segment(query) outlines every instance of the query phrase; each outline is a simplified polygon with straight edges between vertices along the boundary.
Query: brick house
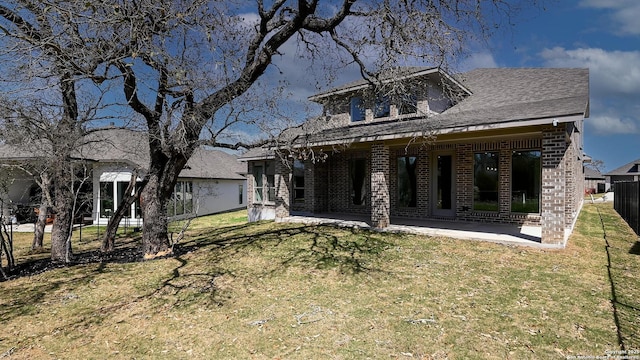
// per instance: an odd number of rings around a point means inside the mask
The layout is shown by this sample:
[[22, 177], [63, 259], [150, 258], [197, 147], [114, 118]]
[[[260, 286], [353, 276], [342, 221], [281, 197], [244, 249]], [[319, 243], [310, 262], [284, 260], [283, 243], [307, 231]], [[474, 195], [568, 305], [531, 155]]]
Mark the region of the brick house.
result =
[[564, 246], [581, 208], [584, 191], [583, 155], [583, 122], [589, 112], [589, 75], [586, 69], [519, 68], [479, 69], [453, 76], [439, 68], [406, 67], [374, 87], [364, 79], [309, 97], [324, 107], [324, 116], [307, 121], [297, 132], [292, 147], [248, 152], [241, 158], [248, 162], [248, 211], [250, 220], [286, 218], [291, 214], [324, 215], [359, 214], [366, 217], [374, 228], [386, 228], [396, 219], [429, 219], [541, 226], [541, 244]]

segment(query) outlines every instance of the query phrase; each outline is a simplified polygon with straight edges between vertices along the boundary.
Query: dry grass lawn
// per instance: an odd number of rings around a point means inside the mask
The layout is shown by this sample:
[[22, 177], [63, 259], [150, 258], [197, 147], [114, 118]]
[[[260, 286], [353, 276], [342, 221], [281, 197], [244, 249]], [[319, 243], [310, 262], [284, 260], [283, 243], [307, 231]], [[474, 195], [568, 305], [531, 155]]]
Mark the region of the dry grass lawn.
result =
[[[567, 249], [554, 251], [444, 238], [378, 233], [355, 229], [266, 222], [246, 224], [244, 211], [195, 220], [187, 237], [178, 245], [176, 257], [143, 262], [116, 256], [22, 276], [0, 283], [0, 359], [139, 359], [144, 358], [189, 359], [563, 359], [575, 356], [598, 356], [623, 349], [640, 351], [640, 248], [636, 237], [608, 204], [585, 204]], [[94, 230], [85, 229], [82, 240], [74, 241], [76, 254], [90, 254], [99, 247]], [[28, 254], [29, 235], [16, 236], [16, 257], [21, 262], [47, 258], [47, 254]], [[118, 240], [120, 254], [135, 251], [138, 239], [132, 233]]]

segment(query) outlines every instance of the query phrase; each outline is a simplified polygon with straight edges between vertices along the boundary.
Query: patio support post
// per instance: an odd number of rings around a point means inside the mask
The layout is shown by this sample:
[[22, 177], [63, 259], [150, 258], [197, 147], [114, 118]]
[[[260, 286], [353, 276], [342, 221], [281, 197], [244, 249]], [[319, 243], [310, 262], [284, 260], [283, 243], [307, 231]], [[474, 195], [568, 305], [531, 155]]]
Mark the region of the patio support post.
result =
[[287, 159], [281, 159], [276, 156], [275, 165], [275, 174], [274, 178], [275, 184], [275, 215], [276, 219], [290, 216], [290, 206], [292, 179], [292, 162]]
[[376, 228], [384, 228], [390, 225], [390, 205], [389, 182], [390, 156], [389, 147], [382, 144], [373, 144], [371, 148], [371, 216], [372, 226]]
[[544, 244], [564, 244], [565, 220], [565, 204], [567, 195], [565, 177], [565, 165], [564, 158], [567, 147], [565, 137], [565, 131], [564, 127], [548, 127], [543, 130], [542, 151], [542, 188], [541, 215], [542, 235], [541, 242]]

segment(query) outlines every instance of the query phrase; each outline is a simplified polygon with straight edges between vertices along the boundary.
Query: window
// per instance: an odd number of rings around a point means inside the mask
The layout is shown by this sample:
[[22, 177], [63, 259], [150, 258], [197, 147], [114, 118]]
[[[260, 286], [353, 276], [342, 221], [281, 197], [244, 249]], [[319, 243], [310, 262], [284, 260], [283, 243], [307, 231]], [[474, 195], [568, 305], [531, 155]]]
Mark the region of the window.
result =
[[112, 216], [114, 212], [114, 191], [113, 182], [100, 182], [99, 192], [100, 204], [100, 212], [99, 216], [104, 218]]
[[254, 191], [254, 197], [253, 202], [256, 203], [271, 202], [275, 201], [275, 166], [273, 161], [272, 161], [253, 164]]
[[263, 196], [263, 175], [264, 173], [262, 165], [255, 164], [253, 167], [254, 189], [254, 202], [262, 202]]
[[401, 97], [400, 102], [398, 106], [398, 114], [400, 115], [413, 114], [417, 113], [417, 97], [414, 95], [410, 95], [406, 94]]
[[364, 205], [366, 202], [366, 169], [366, 159], [360, 158], [355, 159], [350, 159], [349, 164], [350, 195], [351, 199], [351, 203], [354, 205]]
[[513, 151], [512, 158], [512, 171], [511, 175], [512, 185], [512, 195], [511, 212], [534, 213], [539, 213], [540, 210], [539, 203], [541, 183], [541, 152], [537, 150], [529, 151]]
[[304, 184], [304, 163], [298, 160], [294, 160], [293, 169], [293, 202], [304, 202], [304, 191], [305, 193]]
[[[117, 195], [118, 203], [123, 200], [125, 196], [125, 192], [129, 184], [129, 182], [124, 182], [121, 181], [117, 182]], [[131, 217], [131, 208], [125, 210], [124, 217]]]
[[193, 187], [192, 182], [186, 181], [178, 181], [174, 187], [174, 191], [168, 202], [167, 211], [167, 216], [174, 216], [188, 214], [193, 212]]
[[416, 157], [410, 156], [406, 156], [404, 157], [399, 157], [397, 162], [398, 170], [398, 206], [403, 207], [416, 207], [417, 199], [417, 188], [416, 165], [417, 164]]
[[474, 196], [473, 209], [483, 211], [499, 211], [498, 194], [498, 152], [486, 152], [484, 153], [478, 153], [474, 154]]
[[241, 184], [239, 184], [239, 199], [238, 197], [239, 201], [239, 204], [242, 205], [243, 203], [243, 185]]
[[365, 110], [362, 98], [358, 97], [354, 97], [350, 99], [350, 109], [351, 121], [354, 122], [361, 121], [365, 119]]
[[376, 99], [374, 111], [374, 118], [389, 117], [390, 115], [390, 102], [388, 97], [386, 96], [378, 96]]

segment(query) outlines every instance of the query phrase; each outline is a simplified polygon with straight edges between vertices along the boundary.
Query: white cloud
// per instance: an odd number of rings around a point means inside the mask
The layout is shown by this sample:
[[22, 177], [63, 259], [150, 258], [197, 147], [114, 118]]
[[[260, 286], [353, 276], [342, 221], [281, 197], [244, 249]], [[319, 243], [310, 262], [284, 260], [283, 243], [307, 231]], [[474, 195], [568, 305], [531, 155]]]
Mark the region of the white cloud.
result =
[[640, 18], [640, 1], [636, 0], [581, 0], [580, 6], [597, 9], [611, 10], [609, 17], [613, 20], [612, 24], [616, 26], [615, 32], [624, 35], [640, 35], [640, 21], [637, 20]]
[[580, 48], [572, 50], [568, 50], [561, 47], [557, 47], [550, 49], [545, 49], [540, 54], [544, 61], [546, 66], [553, 67], [582, 67], [589, 68], [590, 72], [592, 94], [608, 96], [619, 95], [640, 98], [640, 51], [607, 51], [597, 48]]
[[618, 117], [605, 115], [603, 116], [591, 116], [591, 118], [586, 121], [588, 125], [592, 127], [596, 133], [605, 135], [608, 134], [627, 134], [640, 133], [638, 124], [637, 124], [631, 120], [622, 119]]
[[461, 71], [467, 71], [479, 68], [494, 68], [498, 66], [492, 54], [486, 51], [484, 52], [475, 52], [461, 61], [459, 65]]

